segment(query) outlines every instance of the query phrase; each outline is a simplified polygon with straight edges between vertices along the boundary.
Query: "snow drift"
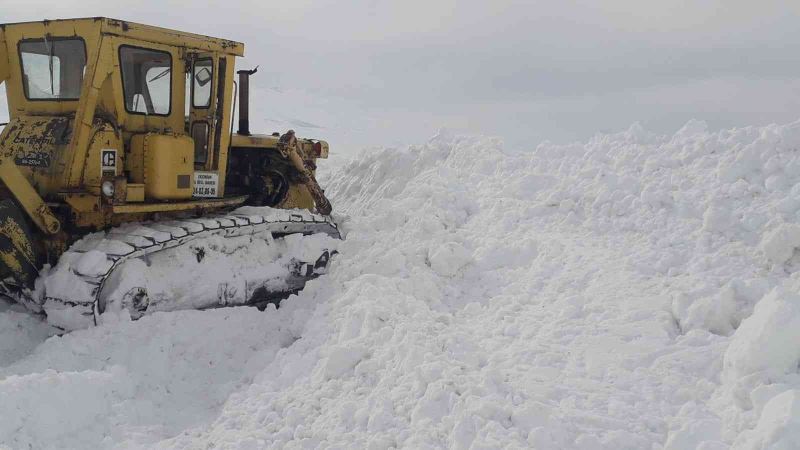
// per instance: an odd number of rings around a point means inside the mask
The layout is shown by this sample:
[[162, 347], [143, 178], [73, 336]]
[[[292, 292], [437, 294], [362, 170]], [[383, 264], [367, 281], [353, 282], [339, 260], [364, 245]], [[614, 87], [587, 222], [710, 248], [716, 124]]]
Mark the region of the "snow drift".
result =
[[370, 151], [324, 177], [346, 235], [328, 275], [309, 283], [303, 292], [264, 312], [245, 308], [155, 314], [135, 322], [110, 320], [97, 327], [58, 337], [35, 319], [7, 306], [0, 313], [0, 443], [11, 447], [308, 448], [510, 448], [641, 449], [795, 448], [800, 444], [798, 350], [800, 242], [800, 123], [709, 132], [701, 122], [692, 121], [672, 136], [653, 135], [635, 124], [629, 130], [570, 145], [543, 143], [530, 153], [506, 153], [499, 139], [439, 134], [423, 145]]

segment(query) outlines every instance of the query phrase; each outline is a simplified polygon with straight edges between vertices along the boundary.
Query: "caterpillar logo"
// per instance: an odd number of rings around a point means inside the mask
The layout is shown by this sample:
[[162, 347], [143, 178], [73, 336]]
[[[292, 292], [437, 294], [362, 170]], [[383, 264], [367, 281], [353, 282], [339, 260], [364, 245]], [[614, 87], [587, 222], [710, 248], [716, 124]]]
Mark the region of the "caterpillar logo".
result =
[[101, 172], [103, 176], [116, 176], [117, 158], [117, 149], [101, 149]]
[[52, 137], [46, 136], [22, 136], [22, 133], [17, 133], [12, 142], [15, 144], [21, 144], [33, 146], [38, 147], [47, 146], [51, 146], [56, 145], [56, 141]]

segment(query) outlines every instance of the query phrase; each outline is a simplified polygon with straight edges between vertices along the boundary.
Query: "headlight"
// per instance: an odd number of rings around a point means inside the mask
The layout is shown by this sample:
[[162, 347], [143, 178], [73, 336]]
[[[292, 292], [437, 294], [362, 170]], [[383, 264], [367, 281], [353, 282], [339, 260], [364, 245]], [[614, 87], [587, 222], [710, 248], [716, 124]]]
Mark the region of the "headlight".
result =
[[114, 183], [111, 181], [104, 181], [101, 186], [101, 190], [103, 195], [110, 198], [113, 197], [114, 193]]

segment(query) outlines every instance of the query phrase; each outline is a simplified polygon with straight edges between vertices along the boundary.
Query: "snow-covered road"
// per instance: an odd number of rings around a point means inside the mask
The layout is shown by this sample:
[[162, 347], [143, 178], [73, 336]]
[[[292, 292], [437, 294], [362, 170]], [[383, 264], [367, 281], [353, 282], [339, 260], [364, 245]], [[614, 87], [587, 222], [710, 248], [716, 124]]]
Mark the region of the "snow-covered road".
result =
[[39, 320], [5, 304], [0, 309], [0, 444], [15, 448], [440, 448], [649, 449], [796, 448], [800, 443], [798, 376], [800, 314], [794, 248], [800, 246], [797, 208], [800, 204], [800, 124], [711, 132], [692, 121], [673, 136], [655, 136], [635, 125], [623, 133], [597, 136], [588, 143], [558, 146], [545, 143], [529, 154], [505, 153], [499, 139], [438, 135], [425, 144], [404, 149], [375, 150], [325, 176], [347, 238], [329, 273], [275, 309], [240, 308], [155, 314], [132, 323], [111, 317], [98, 327], [57, 337]]

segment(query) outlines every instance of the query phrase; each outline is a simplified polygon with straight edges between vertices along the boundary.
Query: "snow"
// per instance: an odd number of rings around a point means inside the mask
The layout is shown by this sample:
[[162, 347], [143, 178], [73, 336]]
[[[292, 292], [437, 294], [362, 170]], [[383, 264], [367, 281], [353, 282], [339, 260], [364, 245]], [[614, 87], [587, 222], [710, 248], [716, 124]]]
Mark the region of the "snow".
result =
[[792, 258], [796, 248], [800, 247], [800, 225], [792, 224], [782, 224], [765, 235], [762, 244], [762, 249], [769, 260], [778, 265], [784, 264]]
[[36, 347], [40, 343], [57, 331], [36, 317], [27, 313], [25, 308], [20, 305], [15, 305], [4, 299], [0, 298], [0, 367], [4, 367], [30, 354]]
[[[123, 314], [109, 314], [95, 327], [59, 336], [37, 318], [8, 305], [0, 310], [0, 444], [16, 448], [363, 448], [724, 449], [797, 448], [800, 443], [799, 405], [800, 260], [794, 250], [800, 246], [800, 123], [711, 131], [702, 122], [692, 121], [672, 135], [655, 135], [637, 124], [618, 134], [599, 134], [587, 142], [559, 146], [546, 141], [527, 153], [508, 152], [500, 139], [440, 132], [426, 143], [405, 148], [372, 149], [322, 176], [347, 239], [340, 244], [329, 273], [308, 283], [302, 292], [263, 312], [247, 307], [156, 313], [133, 322]], [[169, 274], [147, 274], [167, 286]]]
[[725, 354], [724, 375], [734, 379], [740, 379], [760, 371], [768, 371], [783, 375], [796, 372], [800, 363], [800, 346], [795, 345], [800, 339], [800, 295], [776, 287], [757, 304], [754, 313], [744, 321], [736, 332]]
[[216, 410], [232, 392], [246, 385], [261, 365], [278, 351], [292, 342], [293, 307], [284, 310], [259, 313], [253, 308], [229, 308], [203, 312], [187, 311], [149, 316], [135, 322], [125, 320], [50, 338], [38, 346], [31, 355], [4, 367], [0, 384], [0, 417], [4, 418], [0, 434], [3, 443], [13, 448], [43, 447], [88, 448], [119, 446], [131, 441], [138, 446], [148, 446], [187, 427], [212, 419]]
[[798, 390], [792, 389], [775, 396], [765, 406], [754, 430], [743, 433], [742, 440], [736, 447], [757, 449], [762, 448], [769, 448], [775, 450], [790, 450], [800, 447], [800, 399], [798, 399]]

